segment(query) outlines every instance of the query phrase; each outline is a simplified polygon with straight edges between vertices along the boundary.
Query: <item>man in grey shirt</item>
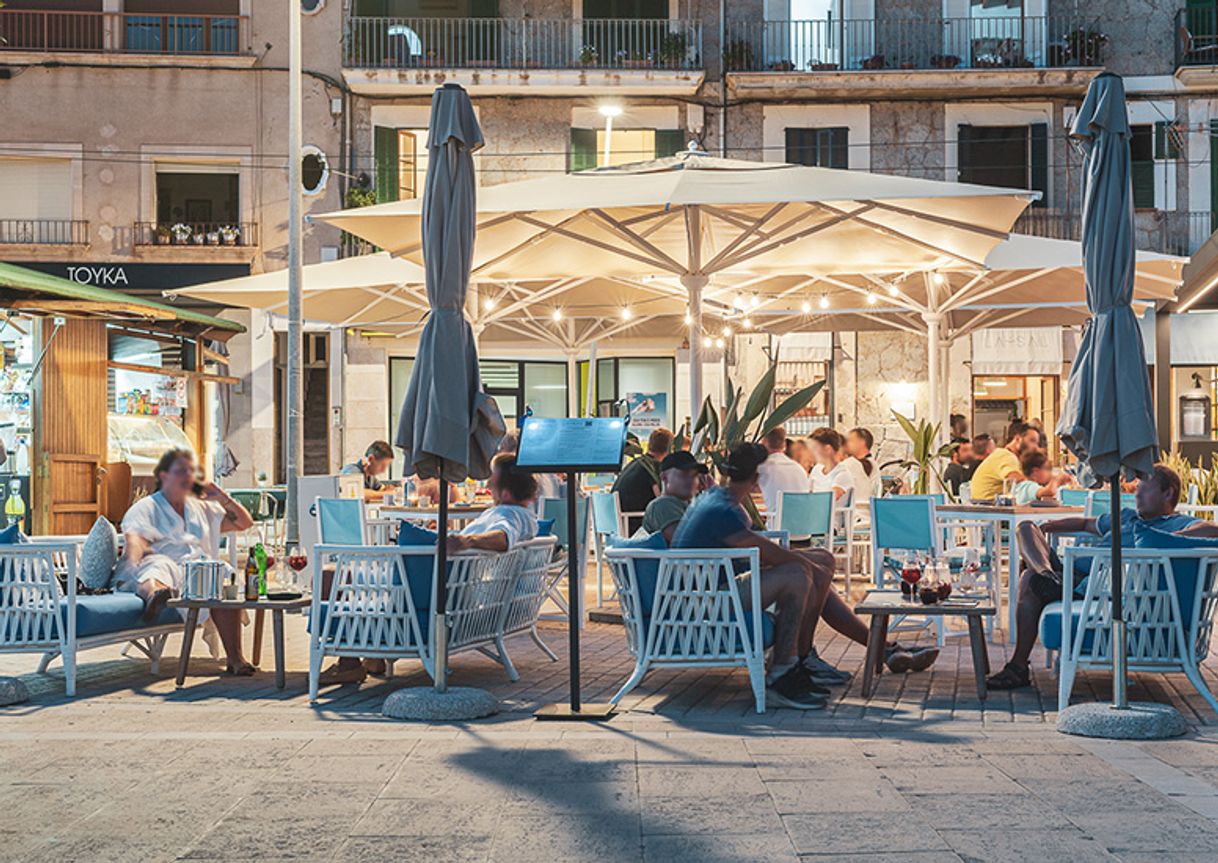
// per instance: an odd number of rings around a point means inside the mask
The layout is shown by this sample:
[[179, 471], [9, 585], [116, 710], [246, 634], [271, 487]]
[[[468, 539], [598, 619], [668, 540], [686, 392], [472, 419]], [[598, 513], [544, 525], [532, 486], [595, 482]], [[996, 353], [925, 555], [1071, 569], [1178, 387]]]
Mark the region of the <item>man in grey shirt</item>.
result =
[[394, 458], [393, 449], [387, 441], [377, 440], [369, 445], [363, 458], [342, 468], [341, 475], [362, 475], [365, 489], [365, 500], [382, 501], [387, 486], [391, 486], [395, 484], [378, 478], [388, 470]]
[[650, 502], [645, 511], [642, 523], [643, 530], [650, 534], [661, 531], [669, 543], [697, 488], [699, 477], [708, 473], [707, 466], [699, 462], [687, 451], [678, 451], [669, 454], [660, 463], [662, 494]]

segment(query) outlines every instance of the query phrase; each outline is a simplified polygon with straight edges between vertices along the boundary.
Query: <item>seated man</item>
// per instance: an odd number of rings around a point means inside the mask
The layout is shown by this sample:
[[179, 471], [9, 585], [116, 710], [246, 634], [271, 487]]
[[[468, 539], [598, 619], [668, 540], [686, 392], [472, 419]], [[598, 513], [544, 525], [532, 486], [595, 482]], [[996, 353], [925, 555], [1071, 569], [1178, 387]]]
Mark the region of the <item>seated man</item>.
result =
[[356, 462], [344, 466], [339, 473], [343, 475], [359, 475], [363, 477], [364, 489], [364, 497], [366, 501], [379, 502], [383, 501], [387, 490], [397, 484], [379, 479], [389, 468], [394, 458], [393, 449], [387, 441], [378, 440], [371, 443], [366, 450], [365, 456]]
[[[618, 475], [612, 486], [611, 491], [618, 493], [621, 511], [625, 513], [644, 512], [648, 504], [660, 494], [659, 481], [659, 463], [673, 449], [674, 433], [663, 427], [651, 432], [648, 439], [646, 452], [631, 460]], [[628, 533], [633, 534], [641, 526], [641, 517], [633, 516], [628, 519]]]
[[768, 514], [772, 515], [777, 512], [780, 492], [806, 492], [808, 485], [808, 474], [799, 463], [786, 454], [787, 440], [785, 429], [780, 426], [765, 434], [764, 443], [769, 455], [759, 467], [759, 479], [758, 483]]
[[1013, 493], [1016, 505], [1026, 505], [1038, 500], [1056, 501], [1058, 489], [1072, 481], [1072, 477], [1064, 472], [1054, 475], [1047, 453], [1039, 449], [1032, 449], [1023, 453], [1020, 460], [1021, 472], [1025, 479], [1016, 485]]
[[972, 443], [968, 440], [952, 443], [950, 462], [944, 470], [943, 478], [953, 496], [959, 496], [961, 485], [965, 482], [971, 468], [973, 457]]
[[1038, 431], [1022, 421], [1016, 420], [1009, 427], [1007, 444], [1003, 447], [995, 449], [979, 464], [971, 479], [971, 493], [974, 500], [990, 500], [1003, 493], [1005, 480], [1022, 481], [1019, 458], [1027, 450], [1039, 447], [1040, 436]]
[[[1041, 614], [1046, 605], [1061, 600], [1064, 574], [1062, 562], [1052, 547], [1051, 536], [1062, 533], [1090, 533], [1099, 538], [1092, 543], [1100, 545], [1108, 543], [1111, 530], [1111, 515], [1106, 513], [1096, 518], [1077, 517], [1058, 519], [1042, 524], [1021, 522], [1018, 531], [1022, 566], [1016, 611], [1016, 645], [1011, 659], [1002, 670], [989, 678], [988, 685], [995, 689], [1014, 689], [1030, 685], [1029, 659], [1038, 635]], [[1163, 464], [1156, 464], [1150, 476], [1138, 483], [1136, 494], [1136, 510], [1125, 509], [1120, 512], [1122, 546], [1134, 546], [1134, 527], [1139, 524], [1170, 532], [1182, 532], [1197, 520], [1175, 512], [1181, 490], [1181, 480], [1174, 470]], [[1077, 584], [1089, 572], [1090, 560], [1079, 560], [1079, 571], [1069, 574], [1073, 584]]]
[[[867, 644], [868, 628], [833, 590], [832, 579], [835, 566], [832, 553], [826, 549], [789, 550], [754, 532], [743, 502], [757, 489], [758, 469], [769, 453], [761, 445], [748, 443], [735, 446], [719, 469], [726, 482], [703, 493], [690, 506], [672, 538], [672, 548], [759, 548], [761, 561], [760, 588], [763, 607], [777, 606], [778, 613], [767, 689], [776, 703], [801, 709], [821, 709], [827, 704], [827, 685], [844, 684], [850, 676], [818, 658], [813, 642], [816, 624], [821, 617], [836, 630], [860, 644]], [[921, 670], [929, 666], [939, 654], [937, 648], [912, 653], [892, 644], [887, 653], [892, 671]], [[747, 602], [748, 591], [741, 591]]]
[[660, 464], [663, 493], [648, 504], [643, 517], [642, 529], [649, 534], [661, 532], [670, 546], [677, 528], [697, 490], [700, 477], [709, 473], [707, 466], [699, 462], [686, 450], [669, 453]]
[[447, 547], [451, 553], [469, 549], [478, 549], [503, 552], [518, 544], [536, 538], [538, 521], [532, 507], [538, 486], [535, 476], [516, 468], [516, 455], [502, 452], [492, 458], [492, 473], [487, 485], [494, 505], [486, 510], [458, 533], [449, 535]]
[[[198, 469], [194, 454], [188, 450], [175, 448], [164, 453], [155, 468], [156, 491], [133, 504], [124, 516], [121, 527], [125, 537], [125, 552], [116, 572], [116, 589], [136, 592], [145, 602], [143, 623], [154, 623], [170, 598], [181, 593], [184, 583], [183, 563], [193, 559], [219, 559], [220, 533], [244, 531], [253, 525], [253, 519], [245, 508], [213, 483], [203, 484], [197, 481]], [[213, 609], [209, 616], [226, 651], [228, 673], [252, 675], [257, 669], [243, 657], [241, 632], [242, 612], [234, 609]]]

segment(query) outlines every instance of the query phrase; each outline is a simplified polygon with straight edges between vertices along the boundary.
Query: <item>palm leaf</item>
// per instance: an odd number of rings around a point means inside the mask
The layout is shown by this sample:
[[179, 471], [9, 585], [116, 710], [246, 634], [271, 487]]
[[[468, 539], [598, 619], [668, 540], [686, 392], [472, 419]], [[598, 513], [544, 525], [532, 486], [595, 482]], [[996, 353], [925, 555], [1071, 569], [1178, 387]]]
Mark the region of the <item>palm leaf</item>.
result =
[[759, 417], [771, 401], [775, 384], [777, 364], [773, 362], [766, 372], [756, 385], [747, 402], [741, 420], [741, 426], [743, 431], [747, 432], [748, 427]]
[[808, 405], [819, 393], [825, 387], [826, 381], [821, 380], [787, 397], [762, 423], [757, 434], [758, 440], [774, 429], [785, 424], [793, 416]]
[[733, 388], [728, 404], [725, 409], [720, 444], [725, 450], [731, 448], [739, 442], [740, 434], [740, 424], [738, 414], [739, 400], [743, 390]]

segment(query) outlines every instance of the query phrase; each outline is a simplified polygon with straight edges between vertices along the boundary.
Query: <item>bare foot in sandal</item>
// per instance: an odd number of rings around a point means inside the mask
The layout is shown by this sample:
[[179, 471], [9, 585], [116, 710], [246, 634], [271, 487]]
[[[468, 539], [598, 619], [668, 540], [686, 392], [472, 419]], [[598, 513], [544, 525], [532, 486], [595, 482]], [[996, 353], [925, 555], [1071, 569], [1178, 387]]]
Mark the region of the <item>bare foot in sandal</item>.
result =
[[236, 676], [252, 676], [260, 670], [252, 664], [247, 662], [243, 662], [235, 667], [231, 664], [226, 667], [226, 673]]
[[147, 599], [141, 620], [144, 625], [151, 625], [156, 621], [168, 601], [173, 595], [172, 590], [166, 586], [155, 590]]

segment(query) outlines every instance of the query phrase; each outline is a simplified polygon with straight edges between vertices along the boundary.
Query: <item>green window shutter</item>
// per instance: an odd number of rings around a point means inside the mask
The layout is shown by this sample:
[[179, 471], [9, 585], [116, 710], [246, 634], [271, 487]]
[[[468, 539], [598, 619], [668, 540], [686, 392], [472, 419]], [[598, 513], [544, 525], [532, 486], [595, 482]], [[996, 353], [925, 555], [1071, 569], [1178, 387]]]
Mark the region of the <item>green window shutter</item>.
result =
[[1041, 192], [1041, 198], [1031, 205], [1037, 207], [1046, 207], [1048, 202], [1048, 158], [1047, 123], [1035, 123], [1029, 125], [1029, 177], [1030, 189]]
[[1170, 124], [1165, 121], [1157, 121], [1154, 125], [1155, 140], [1154, 145], [1154, 160], [1178, 160], [1181, 156], [1176, 137], [1170, 131]]
[[1130, 147], [1134, 208], [1144, 209], [1155, 208], [1154, 169], [1154, 127], [1148, 123], [1131, 126], [1132, 133]]
[[667, 158], [685, 150], [687, 145], [685, 130], [676, 129], [672, 130], [655, 130], [655, 158]]
[[398, 129], [378, 126], [374, 130], [374, 153], [376, 198], [379, 203], [399, 200], [399, 162]]
[[849, 157], [848, 148], [848, 141], [849, 131], [848, 127], [834, 127], [823, 130], [822, 138], [825, 145], [822, 149], [822, 153], [827, 149], [827, 161], [821, 161], [822, 166], [838, 169], [847, 169]]
[[597, 129], [572, 128], [570, 141], [569, 162], [568, 168], [571, 173], [597, 167], [598, 162], [597, 145]]

